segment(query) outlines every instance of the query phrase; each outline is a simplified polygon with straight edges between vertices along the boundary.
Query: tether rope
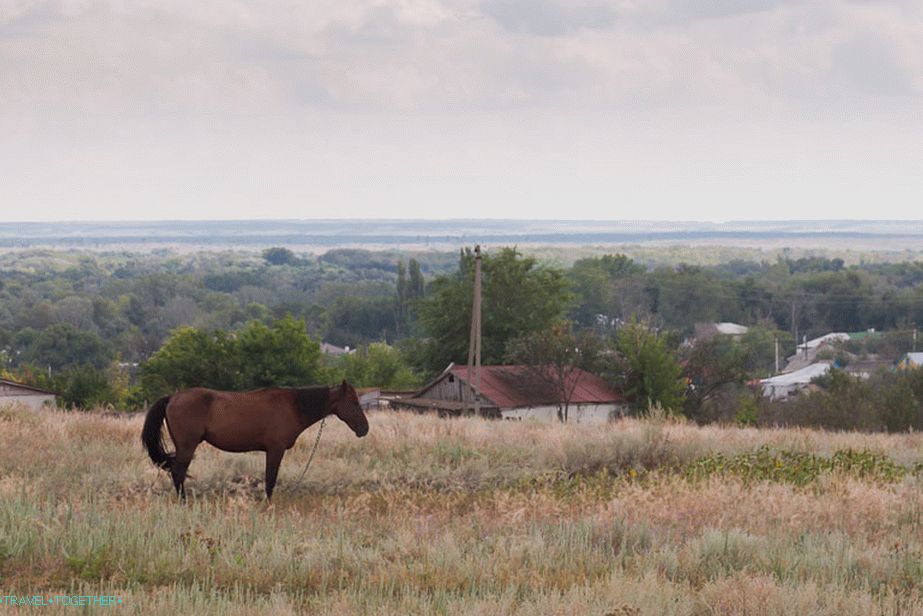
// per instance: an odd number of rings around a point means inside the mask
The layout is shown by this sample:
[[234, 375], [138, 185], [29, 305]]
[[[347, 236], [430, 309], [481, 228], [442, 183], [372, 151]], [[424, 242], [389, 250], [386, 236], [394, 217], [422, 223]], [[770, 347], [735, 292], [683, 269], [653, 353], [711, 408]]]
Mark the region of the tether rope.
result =
[[300, 485], [303, 479], [315, 456], [323, 430], [325, 425], [326, 417], [324, 417], [321, 422], [310, 456], [296, 484], [296, 485]]

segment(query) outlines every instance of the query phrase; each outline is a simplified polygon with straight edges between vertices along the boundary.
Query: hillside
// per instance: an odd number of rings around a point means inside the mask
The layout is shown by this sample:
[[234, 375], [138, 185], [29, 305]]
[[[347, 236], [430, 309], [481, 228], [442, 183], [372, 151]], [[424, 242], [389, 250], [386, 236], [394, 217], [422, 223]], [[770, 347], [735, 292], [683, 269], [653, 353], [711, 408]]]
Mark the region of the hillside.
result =
[[492, 422], [476, 419], [448, 420], [401, 414], [372, 414], [370, 435], [360, 441], [335, 419], [326, 427], [317, 460], [302, 485], [293, 485], [309, 452], [313, 431], [306, 433], [284, 462], [273, 506], [261, 501], [262, 455], [220, 453], [205, 445], [192, 465], [188, 504], [177, 503], [166, 478], [145, 459], [138, 440], [142, 417], [121, 418], [85, 413], [32, 413], [6, 409], [0, 412], [0, 576], [4, 591], [115, 595], [123, 600], [119, 613], [132, 614], [408, 614], [832, 614], [922, 614], [923, 540], [918, 532], [923, 495], [919, 476], [923, 435], [886, 435], [700, 427], [660, 419], [624, 420], [601, 428]]

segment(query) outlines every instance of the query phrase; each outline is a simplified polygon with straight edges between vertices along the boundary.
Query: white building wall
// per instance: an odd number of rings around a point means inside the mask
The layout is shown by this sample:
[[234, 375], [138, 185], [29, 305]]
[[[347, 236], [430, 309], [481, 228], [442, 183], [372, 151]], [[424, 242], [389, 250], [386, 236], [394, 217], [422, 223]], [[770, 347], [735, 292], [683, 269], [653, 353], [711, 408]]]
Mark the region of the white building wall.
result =
[[[568, 423], [598, 424], [607, 422], [612, 418], [622, 416], [626, 410], [623, 406], [613, 403], [601, 403], [597, 404], [571, 404], [568, 409]], [[502, 419], [540, 421], [549, 423], [558, 421], [558, 408], [555, 404], [550, 406], [529, 407], [501, 410]]]
[[35, 393], [26, 395], [0, 395], [0, 407], [21, 406], [36, 410], [44, 408], [56, 408], [55, 395]]

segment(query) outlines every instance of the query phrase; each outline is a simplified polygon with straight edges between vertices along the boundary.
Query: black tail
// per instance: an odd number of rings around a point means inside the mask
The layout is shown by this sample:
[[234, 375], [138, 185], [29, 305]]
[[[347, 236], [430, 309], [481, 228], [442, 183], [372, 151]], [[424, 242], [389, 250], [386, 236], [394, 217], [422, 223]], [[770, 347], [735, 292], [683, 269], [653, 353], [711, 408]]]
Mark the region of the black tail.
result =
[[154, 464], [160, 468], [170, 471], [175, 455], [166, 453], [162, 433], [162, 425], [165, 419], [166, 408], [171, 397], [165, 396], [154, 403], [152, 407], [147, 412], [141, 435], [141, 440]]

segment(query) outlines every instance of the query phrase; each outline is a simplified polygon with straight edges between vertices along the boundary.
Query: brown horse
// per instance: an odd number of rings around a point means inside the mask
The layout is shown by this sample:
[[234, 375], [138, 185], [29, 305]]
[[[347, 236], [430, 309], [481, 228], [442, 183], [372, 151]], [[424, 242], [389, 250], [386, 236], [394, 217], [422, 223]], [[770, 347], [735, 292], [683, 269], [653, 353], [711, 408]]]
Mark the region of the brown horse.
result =
[[[147, 412], [141, 436], [141, 440], [154, 464], [171, 473], [176, 492], [185, 499], [184, 483], [188, 467], [199, 444], [204, 441], [220, 449], [233, 452], [266, 451], [265, 487], [267, 499], [271, 498], [280, 464], [285, 451], [293, 446], [302, 431], [332, 413], [346, 423], [358, 437], [365, 436], [369, 429], [368, 421], [361, 408], [355, 389], [344, 380], [340, 386], [291, 389], [283, 388], [265, 388], [248, 392], [228, 392], [199, 388], [188, 389], [160, 399]], [[161, 425], [165, 422], [175, 446], [175, 453], [169, 454], [164, 449]]]

